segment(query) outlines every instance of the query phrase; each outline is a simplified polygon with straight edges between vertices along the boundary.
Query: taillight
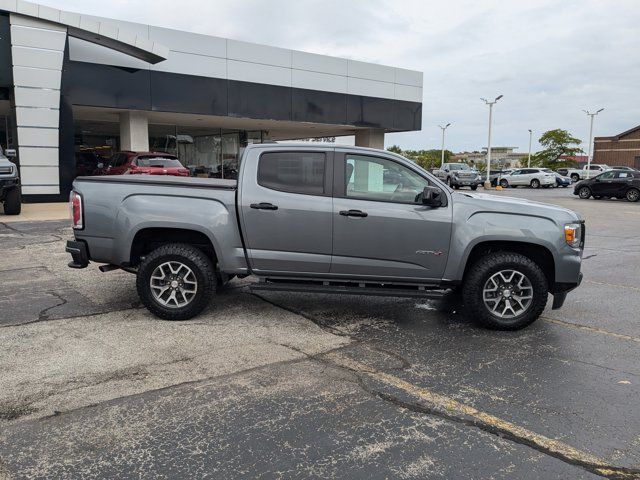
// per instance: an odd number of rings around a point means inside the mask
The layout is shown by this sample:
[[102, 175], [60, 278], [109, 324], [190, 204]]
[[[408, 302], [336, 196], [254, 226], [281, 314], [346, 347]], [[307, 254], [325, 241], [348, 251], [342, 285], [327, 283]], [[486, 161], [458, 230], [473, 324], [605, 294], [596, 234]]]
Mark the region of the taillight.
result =
[[81, 195], [75, 191], [72, 191], [70, 195], [70, 209], [72, 224], [73, 229], [83, 229], [82, 199]]

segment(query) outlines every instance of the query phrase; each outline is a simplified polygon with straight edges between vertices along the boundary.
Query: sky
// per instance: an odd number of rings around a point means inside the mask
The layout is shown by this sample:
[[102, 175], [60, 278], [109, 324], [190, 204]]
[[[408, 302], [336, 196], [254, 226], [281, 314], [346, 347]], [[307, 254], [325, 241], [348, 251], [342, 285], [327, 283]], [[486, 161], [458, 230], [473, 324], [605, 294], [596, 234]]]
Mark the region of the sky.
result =
[[529, 129], [534, 131], [534, 151], [538, 149], [537, 139], [546, 130], [562, 128], [583, 140], [586, 152], [590, 121], [583, 110], [606, 109], [595, 119], [594, 136], [614, 135], [640, 124], [640, 0], [473, 0], [424, 1], [416, 0], [180, 0], [38, 0], [43, 4], [66, 10], [329, 55], [424, 71], [424, 90], [422, 131], [386, 134], [386, 146], [397, 144], [406, 149], [440, 148], [441, 134], [437, 124], [451, 123], [446, 135], [446, 148], [455, 151], [472, 151], [487, 146], [488, 108], [480, 99], [505, 95], [494, 107], [492, 146], [516, 146], [522, 152], [528, 151]]

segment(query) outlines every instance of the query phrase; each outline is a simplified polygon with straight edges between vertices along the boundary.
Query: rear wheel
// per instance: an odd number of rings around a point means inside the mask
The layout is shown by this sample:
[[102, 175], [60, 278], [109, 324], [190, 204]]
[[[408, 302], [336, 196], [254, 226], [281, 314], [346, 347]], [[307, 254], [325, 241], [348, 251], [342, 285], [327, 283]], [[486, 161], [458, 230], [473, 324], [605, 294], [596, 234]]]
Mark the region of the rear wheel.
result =
[[591, 194], [592, 194], [590, 188], [586, 186], [584, 186], [580, 188], [578, 192], [578, 196], [582, 199], [586, 199], [590, 198]]
[[632, 188], [627, 191], [626, 195], [626, 199], [630, 202], [637, 202], [640, 198], [640, 190], [639, 190], [635, 188]]
[[20, 187], [14, 187], [7, 191], [5, 198], [4, 205], [4, 210], [5, 214], [10, 215], [19, 215], [21, 212], [21, 192]]
[[502, 179], [500, 182], [500, 186], [505, 189], [509, 187], [509, 184], [507, 180], [506, 179]]
[[548, 294], [548, 285], [546, 277], [540, 267], [530, 259], [520, 254], [508, 252], [495, 252], [482, 257], [470, 267], [463, 284], [463, 297], [466, 314], [470, 319], [484, 327], [502, 330], [516, 330], [528, 326], [540, 316], [546, 305]]
[[531, 179], [530, 186], [535, 189], [536, 189], [540, 187], [540, 181], [537, 179], [533, 179], [532, 181]]
[[192, 245], [175, 243], [162, 246], [151, 252], [142, 262], [137, 273], [137, 288], [141, 301], [150, 312], [160, 318], [168, 320], [185, 320], [193, 317], [201, 312], [207, 306], [216, 287], [216, 278], [212, 261], [205, 253]]
[[578, 174], [572, 174], [571, 177], [570, 177], [573, 182], [577, 182], [581, 179], [580, 178]]

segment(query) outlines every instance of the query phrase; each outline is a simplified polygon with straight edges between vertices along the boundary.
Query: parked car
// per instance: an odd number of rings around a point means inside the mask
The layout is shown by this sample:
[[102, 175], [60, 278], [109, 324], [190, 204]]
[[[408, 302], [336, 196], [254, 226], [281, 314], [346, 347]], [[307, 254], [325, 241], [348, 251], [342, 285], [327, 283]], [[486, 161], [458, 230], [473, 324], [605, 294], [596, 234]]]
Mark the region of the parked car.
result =
[[472, 190], [476, 190], [478, 186], [483, 182], [477, 171], [473, 169], [468, 165], [464, 163], [444, 163], [441, 169], [436, 169], [434, 172], [435, 175], [446, 183], [451, 187], [458, 189], [462, 186], [469, 186]]
[[604, 164], [592, 164], [590, 165], [586, 165], [581, 169], [577, 169], [571, 168], [567, 169], [567, 175], [571, 178], [574, 183], [582, 179], [593, 178], [603, 172], [611, 169], [608, 165]]
[[189, 170], [182, 165], [176, 156], [161, 152], [137, 152], [125, 151], [117, 153], [111, 157], [107, 165], [103, 167], [102, 174], [107, 175], [137, 174], [146, 175], [190, 176]]
[[518, 199], [489, 196], [476, 197], [456, 192], [413, 162], [392, 152], [354, 147], [264, 143], [247, 146], [241, 158], [238, 180], [141, 176], [135, 179], [127, 175], [76, 178], [70, 199], [75, 239], [67, 243], [66, 251], [72, 254], [71, 268], [85, 268], [91, 261], [103, 263], [102, 271], [122, 268], [137, 275], [137, 290], [144, 305], [158, 317], [171, 320], [189, 319], [205, 309], [217, 287], [233, 276], [258, 278], [249, 287], [256, 291], [270, 290], [338, 294], [359, 294], [435, 298], [454, 288], [461, 294], [468, 315], [489, 328], [517, 330], [536, 320], [545, 308], [549, 292], [554, 295], [553, 308], [561, 308], [567, 293], [581, 282], [580, 268], [584, 242], [584, 221], [569, 210]]
[[557, 173], [562, 176], [567, 177], [568, 177], [568, 168], [558, 168], [557, 170], [556, 168], [556, 173]]
[[627, 166], [614, 166], [610, 168], [614, 170], [620, 170], [636, 172], [640, 172], [637, 168], [635, 168]]
[[88, 176], [101, 174], [103, 166], [105, 162], [105, 158], [102, 157], [94, 152], [88, 151], [82, 151], [80, 152], [76, 152], [75, 156], [76, 164], [76, 176]]
[[555, 174], [547, 169], [537, 168], [524, 168], [515, 170], [509, 174], [501, 176], [500, 185], [503, 188], [522, 186], [529, 186], [533, 188], [548, 187], [556, 184]]
[[587, 199], [593, 196], [594, 199], [609, 198], [625, 198], [631, 202], [637, 202], [640, 198], [640, 172], [636, 172], [624, 170], [610, 170], [601, 174], [594, 178], [580, 181], [574, 186], [574, 195], [578, 195], [582, 199]]
[[[508, 175], [514, 171], [511, 169], [505, 169], [503, 170], [491, 170], [490, 173], [489, 177], [491, 184], [491, 186], [496, 187], [498, 184], [500, 179], [504, 176]], [[484, 184], [484, 174], [482, 177], [482, 181]]]
[[571, 185], [573, 181], [569, 177], [561, 175], [558, 173], [550, 169], [543, 169], [545, 172], [554, 174], [556, 181], [556, 187], [561, 187], [565, 188]]
[[0, 148], [0, 201], [4, 207], [4, 213], [7, 215], [17, 215], [21, 213], [21, 204], [22, 200], [20, 183], [18, 169], [16, 165], [3, 155]]

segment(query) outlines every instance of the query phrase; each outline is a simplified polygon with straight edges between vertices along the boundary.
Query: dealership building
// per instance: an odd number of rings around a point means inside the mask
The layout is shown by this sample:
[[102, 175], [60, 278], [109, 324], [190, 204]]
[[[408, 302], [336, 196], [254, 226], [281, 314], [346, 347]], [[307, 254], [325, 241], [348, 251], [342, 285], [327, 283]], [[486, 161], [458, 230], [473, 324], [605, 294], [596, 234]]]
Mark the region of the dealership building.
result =
[[383, 148], [385, 133], [421, 129], [423, 76], [422, 72], [281, 48], [62, 11], [22, 0], [0, 0], [0, 145], [19, 167], [24, 198], [28, 201], [57, 201], [66, 198], [73, 180], [92, 159], [106, 159], [119, 150], [165, 151], [177, 154], [184, 165], [210, 176], [220, 177], [237, 167], [239, 153], [248, 142], [353, 135], [357, 145]]

